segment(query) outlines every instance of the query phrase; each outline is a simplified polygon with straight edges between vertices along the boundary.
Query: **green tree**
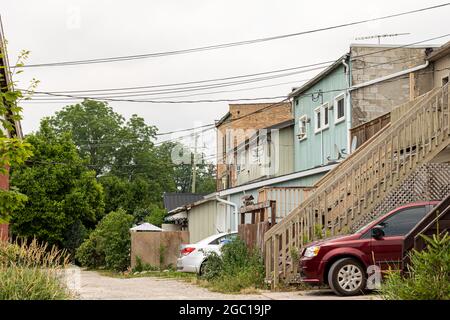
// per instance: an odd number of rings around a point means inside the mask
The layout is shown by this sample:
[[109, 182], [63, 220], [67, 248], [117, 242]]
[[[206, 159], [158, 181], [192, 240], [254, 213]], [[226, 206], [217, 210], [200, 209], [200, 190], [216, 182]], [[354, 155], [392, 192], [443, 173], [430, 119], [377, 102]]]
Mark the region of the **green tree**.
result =
[[[22, 109], [18, 104], [22, 99], [28, 99], [32, 91], [39, 82], [33, 79], [29, 88], [30, 94], [25, 95], [20, 91], [15, 91], [12, 84], [5, 78], [7, 74], [12, 78], [14, 74], [10, 73], [8, 66], [0, 65], [0, 82], [2, 85], [0, 88], [0, 176], [8, 176], [11, 165], [19, 165], [24, 163], [26, 159], [32, 155], [29, 144], [23, 141], [15, 135], [15, 127], [13, 123], [20, 121]], [[23, 207], [28, 198], [13, 187], [8, 190], [0, 189], [0, 223], [9, 222], [11, 212]], [[23, 72], [20, 68], [29, 55], [29, 51], [22, 51], [19, 55], [16, 65], [15, 72], [19, 73]], [[2, 50], [0, 54], [1, 61], [4, 61]]]
[[129, 229], [132, 227], [133, 217], [121, 210], [107, 214], [100, 222], [97, 227], [83, 243], [78, 249], [76, 255], [77, 260], [84, 266], [93, 268], [104, 267], [112, 270], [121, 271], [126, 270], [130, 264], [130, 252], [131, 242]]
[[98, 175], [107, 172], [114, 162], [114, 157], [116, 149], [124, 142], [121, 139], [121, 131], [125, 120], [121, 115], [113, 111], [113, 109], [105, 103], [91, 100], [85, 100], [81, 103], [67, 106], [50, 118], [50, 123], [57, 133], [61, 134], [67, 132], [71, 132], [73, 140], [77, 146], [82, 158], [88, 157], [91, 165]]
[[86, 100], [80, 104], [68, 106], [49, 119], [54, 130], [59, 133], [72, 132], [73, 138], [82, 157], [88, 156], [90, 166], [96, 170], [98, 179], [104, 188], [106, 212], [114, 211], [120, 208], [131, 214], [138, 208], [146, 208], [151, 205], [162, 207], [162, 192], [175, 191], [175, 183], [173, 177], [173, 167], [166, 153], [162, 152], [160, 148], [155, 146], [153, 142], [156, 138], [157, 127], [147, 125], [143, 118], [134, 115], [127, 121], [120, 115], [116, 113], [106, 103]]
[[103, 215], [104, 211], [104, 202], [102, 186], [96, 180], [94, 171], [87, 168], [85, 162], [78, 153], [70, 133], [58, 134], [52, 129], [47, 120], [43, 120], [39, 131], [27, 137], [26, 142], [30, 144], [33, 155], [25, 165], [14, 165], [11, 169], [11, 184], [21, 190], [29, 199], [25, 206], [13, 212], [11, 222], [13, 233], [20, 236], [35, 237], [43, 241], [62, 246], [72, 250], [80, 244], [87, 228], [92, 228]]

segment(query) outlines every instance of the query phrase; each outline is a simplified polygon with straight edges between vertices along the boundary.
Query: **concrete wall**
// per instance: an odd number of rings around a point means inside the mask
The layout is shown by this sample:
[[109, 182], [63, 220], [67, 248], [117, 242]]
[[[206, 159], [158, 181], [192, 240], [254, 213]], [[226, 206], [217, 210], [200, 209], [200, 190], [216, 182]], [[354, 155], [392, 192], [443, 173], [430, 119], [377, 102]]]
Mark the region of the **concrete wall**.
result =
[[[432, 75], [429, 73], [417, 71], [414, 77], [414, 82], [410, 82], [409, 74], [390, 80], [353, 91], [351, 95], [352, 109], [352, 127], [362, 124], [391, 111], [395, 107], [410, 100], [411, 91], [413, 91], [415, 96], [425, 93], [431, 89]], [[356, 85], [420, 65], [425, 64], [426, 52], [426, 48], [409, 47], [397, 48], [378, 46], [354, 45], [350, 47], [351, 67], [351, 77], [352, 85]]]
[[[166, 268], [170, 265], [176, 267], [177, 258], [178, 258], [180, 250], [180, 244], [189, 244], [189, 232], [183, 231], [176, 231], [174, 232], [168, 231], [166, 232], [131, 232], [131, 267], [133, 268], [136, 264], [136, 256], [138, 256], [143, 262], [155, 267]], [[162, 258], [162, 263], [161, 265], [160, 252], [161, 252], [160, 248], [164, 248], [164, 254]]]
[[[336, 123], [335, 118], [335, 113], [337, 109], [334, 105], [334, 99], [343, 94], [348, 86], [344, 66], [341, 65], [324, 78], [307, 90], [301, 93], [300, 97], [294, 99], [295, 136], [294, 143], [294, 171], [300, 171], [310, 169], [328, 163], [327, 156], [335, 160], [337, 156], [335, 149], [335, 145], [340, 149], [347, 151], [347, 142], [348, 128], [345, 120], [348, 115], [346, 115], [343, 121]], [[323, 104], [328, 102], [331, 109], [332, 105], [334, 109], [329, 111], [329, 127], [319, 132], [315, 132], [315, 109]], [[305, 115], [309, 120], [306, 131], [306, 138], [301, 140], [296, 137], [299, 132], [299, 119]], [[314, 100], [311, 96], [312, 93], [316, 93], [322, 89], [323, 95]]]
[[449, 77], [450, 73], [450, 54], [434, 62], [434, 72], [433, 83], [433, 87], [438, 87], [442, 86], [443, 82], [442, 82], [444, 77]]

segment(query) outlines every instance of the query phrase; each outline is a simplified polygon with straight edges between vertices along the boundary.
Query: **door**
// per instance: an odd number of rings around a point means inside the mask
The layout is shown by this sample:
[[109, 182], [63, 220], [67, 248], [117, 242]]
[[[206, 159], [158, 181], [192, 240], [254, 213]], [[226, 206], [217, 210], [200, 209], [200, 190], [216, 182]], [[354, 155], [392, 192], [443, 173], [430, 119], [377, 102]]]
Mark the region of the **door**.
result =
[[424, 217], [427, 211], [427, 206], [417, 206], [400, 209], [395, 213], [386, 218], [377, 225], [382, 226], [384, 233], [384, 237], [380, 239], [371, 238], [371, 247], [372, 255], [371, 260], [375, 262], [381, 269], [383, 271], [391, 269], [399, 270], [401, 268], [402, 260], [404, 236]]

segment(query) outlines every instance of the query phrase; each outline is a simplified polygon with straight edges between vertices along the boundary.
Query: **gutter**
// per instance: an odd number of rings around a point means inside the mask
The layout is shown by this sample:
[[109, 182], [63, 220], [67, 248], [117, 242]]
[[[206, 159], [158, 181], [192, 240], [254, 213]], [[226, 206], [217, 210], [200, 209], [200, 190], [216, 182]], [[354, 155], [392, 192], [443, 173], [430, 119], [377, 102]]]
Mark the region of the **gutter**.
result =
[[381, 82], [395, 78], [400, 76], [420, 70], [425, 68], [429, 66], [429, 61], [427, 60], [425, 64], [421, 65], [408, 69], [404, 70], [385, 76], [375, 79], [356, 85], [349, 88], [349, 91], [351, 91], [365, 87]]
[[[237, 231], [238, 227], [238, 209], [236, 204], [232, 202], [219, 198], [221, 197], [216, 196], [215, 200], [217, 200], [217, 201], [233, 207], [234, 208], [235, 222], [235, 230], [233, 231]], [[232, 219], [230, 219], [230, 230], [231, 228], [231, 223]]]

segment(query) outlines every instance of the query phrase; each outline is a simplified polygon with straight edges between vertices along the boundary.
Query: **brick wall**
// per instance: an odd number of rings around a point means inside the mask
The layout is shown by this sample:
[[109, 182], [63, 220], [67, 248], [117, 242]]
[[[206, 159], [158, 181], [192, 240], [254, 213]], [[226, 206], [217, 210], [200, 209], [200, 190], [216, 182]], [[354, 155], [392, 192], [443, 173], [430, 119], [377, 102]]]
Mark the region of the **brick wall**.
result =
[[9, 225], [7, 224], [0, 224], [0, 241], [4, 241], [8, 239], [9, 233]]
[[[9, 225], [7, 224], [0, 224], [0, 241], [6, 240], [8, 239], [9, 231]], [[6, 175], [0, 175], [0, 189], [4, 189], [5, 190], [9, 188], [9, 177]]]
[[5, 175], [0, 175], [0, 189], [4, 189], [5, 190], [9, 188], [9, 177]]
[[[227, 165], [228, 161], [227, 156], [223, 157], [224, 142], [226, 144], [228, 139], [230, 139], [231, 150], [238, 145], [254, 134], [256, 130], [268, 127], [292, 119], [291, 103], [281, 103], [272, 107], [266, 108], [274, 103], [258, 103], [256, 104], [229, 104], [230, 117], [217, 127], [217, 189], [222, 191], [222, 177], [227, 175], [230, 172], [234, 172], [234, 170], [229, 170], [230, 166]], [[229, 187], [236, 186], [237, 177], [231, 175]], [[227, 135], [227, 131], [231, 129], [233, 133], [231, 137]], [[263, 109], [263, 111], [255, 113], [253, 112]]]

